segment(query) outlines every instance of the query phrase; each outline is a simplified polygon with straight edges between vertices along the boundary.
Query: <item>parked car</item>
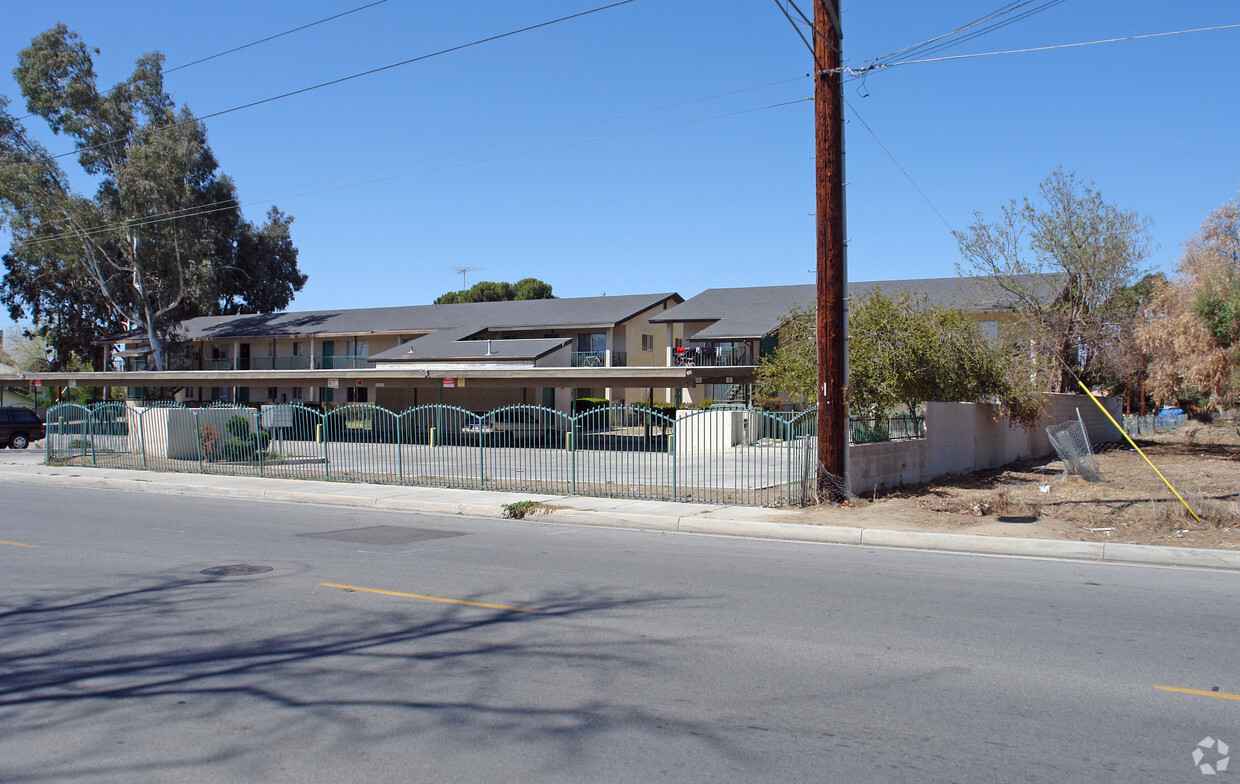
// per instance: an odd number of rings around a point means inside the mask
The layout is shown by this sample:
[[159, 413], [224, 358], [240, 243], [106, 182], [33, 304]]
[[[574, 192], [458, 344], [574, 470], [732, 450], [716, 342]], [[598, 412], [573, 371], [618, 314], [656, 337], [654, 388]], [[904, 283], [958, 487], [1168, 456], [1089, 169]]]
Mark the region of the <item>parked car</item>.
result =
[[21, 407], [2, 407], [0, 411], [0, 446], [7, 446], [14, 449], [26, 449], [31, 441], [42, 440], [45, 436], [45, 428], [43, 420], [32, 409]]
[[538, 411], [527, 409], [510, 409], [491, 413], [463, 427], [462, 434], [469, 439], [481, 439], [493, 442], [507, 443], [543, 441], [560, 432], [561, 427], [558, 421], [544, 420]]

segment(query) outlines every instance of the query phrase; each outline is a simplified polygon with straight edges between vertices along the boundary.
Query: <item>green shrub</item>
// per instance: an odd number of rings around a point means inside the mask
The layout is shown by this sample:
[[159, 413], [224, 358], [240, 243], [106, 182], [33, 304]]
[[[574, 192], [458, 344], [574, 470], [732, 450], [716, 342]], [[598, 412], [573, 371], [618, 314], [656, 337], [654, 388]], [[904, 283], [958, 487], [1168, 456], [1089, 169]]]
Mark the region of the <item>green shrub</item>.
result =
[[610, 401], [605, 398], [577, 398], [572, 401], [571, 411], [575, 415], [601, 408], [605, 408], [610, 405]]
[[223, 449], [223, 458], [228, 461], [248, 461], [256, 459], [257, 455], [256, 444], [254, 440], [249, 438], [245, 439], [231, 438], [224, 442]]
[[250, 435], [250, 424], [246, 417], [239, 415], [235, 415], [226, 421], [225, 428], [226, 432], [234, 439], [244, 439]]

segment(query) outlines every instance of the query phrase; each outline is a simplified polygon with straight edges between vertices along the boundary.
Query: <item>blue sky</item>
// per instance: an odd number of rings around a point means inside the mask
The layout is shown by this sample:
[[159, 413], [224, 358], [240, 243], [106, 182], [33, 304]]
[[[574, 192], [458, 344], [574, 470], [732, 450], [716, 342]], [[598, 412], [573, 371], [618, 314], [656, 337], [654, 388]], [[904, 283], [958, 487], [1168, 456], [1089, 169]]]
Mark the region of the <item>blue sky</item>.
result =
[[[247, 216], [258, 220], [272, 203], [295, 216], [294, 237], [308, 282], [292, 309], [423, 304], [462, 284], [456, 269], [469, 266], [468, 282], [539, 277], [561, 297], [675, 291], [688, 298], [707, 287], [809, 283], [815, 266], [813, 128], [809, 53], [774, 2], [761, 0], [639, 0], [617, 8], [209, 120], [209, 138], [223, 169], [237, 182]], [[976, 209], [994, 217], [1003, 202], [1031, 192], [1058, 164], [1095, 183], [1107, 199], [1154, 219], [1151, 267], [1168, 269], [1213, 206], [1236, 197], [1240, 179], [1240, 28], [1145, 40], [897, 67], [846, 85], [846, 98], [952, 227], [965, 228]], [[174, 98], [202, 115], [602, 5], [604, 0], [541, 0], [537, 2], [391, 0], [345, 17], [167, 75]], [[10, 70], [31, 38], [60, 20], [100, 50], [95, 65], [104, 86], [124, 78], [143, 52], [161, 50], [169, 68], [362, 5], [364, 0], [177, 3], [131, 0], [114, 2], [6, 2], [0, 36], [0, 91], [20, 105]], [[958, 253], [949, 230], [851, 112], [847, 135], [849, 276], [856, 280], [954, 276]], [[1190, 3], [1069, 1], [943, 53], [962, 55], [1240, 23], [1236, 0], [1200, 0]], [[957, 28], [999, 8], [1004, 2], [890, 0], [845, 5], [845, 60], [852, 66]], [[45, 138], [56, 153], [72, 148], [66, 139]]]

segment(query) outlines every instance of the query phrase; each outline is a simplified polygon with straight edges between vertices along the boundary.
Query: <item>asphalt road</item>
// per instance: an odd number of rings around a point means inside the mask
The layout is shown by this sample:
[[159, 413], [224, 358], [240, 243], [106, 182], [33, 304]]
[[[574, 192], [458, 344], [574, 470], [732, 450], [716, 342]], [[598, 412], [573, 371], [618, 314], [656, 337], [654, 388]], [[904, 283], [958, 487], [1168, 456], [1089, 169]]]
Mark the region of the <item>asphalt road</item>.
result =
[[[1191, 753], [1208, 736], [1240, 750], [1240, 573], [974, 556], [618, 530], [95, 490], [0, 486], [0, 781], [530, 782], [785, 781], [892, 782], [1206, 782]], [[272, 568], [255, 575], [209, 576], [202, 570], [241, 565]], [[1218, 763], [1214, 745], [1200, 759]]]

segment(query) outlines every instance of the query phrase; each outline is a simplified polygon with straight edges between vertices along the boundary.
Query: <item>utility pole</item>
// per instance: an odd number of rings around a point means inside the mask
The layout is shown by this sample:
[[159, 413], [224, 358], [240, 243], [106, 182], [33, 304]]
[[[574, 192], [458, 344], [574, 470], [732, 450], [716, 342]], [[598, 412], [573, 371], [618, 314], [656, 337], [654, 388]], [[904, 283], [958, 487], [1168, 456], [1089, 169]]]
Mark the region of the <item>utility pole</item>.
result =
[[841, 32], [838, 0], [814, 0], [815, 115], [817, 204], [817, 261], [818, 421], [818, 497], [838, 501], [844, 500], [844, 489], [832, 482], [846, 480], [848, 424], [846, 393], [847, 389], [845, 287], [846, 280], [844, 226], [842, 61], [840, 49]]

